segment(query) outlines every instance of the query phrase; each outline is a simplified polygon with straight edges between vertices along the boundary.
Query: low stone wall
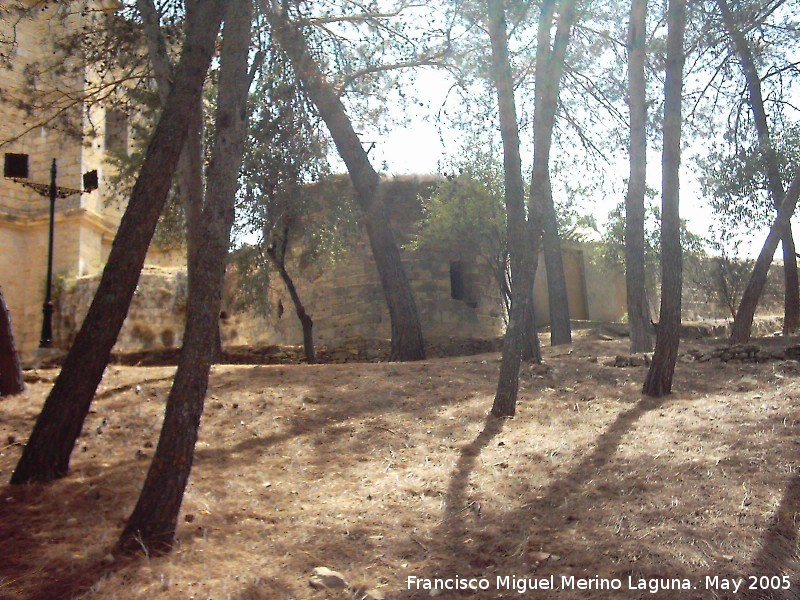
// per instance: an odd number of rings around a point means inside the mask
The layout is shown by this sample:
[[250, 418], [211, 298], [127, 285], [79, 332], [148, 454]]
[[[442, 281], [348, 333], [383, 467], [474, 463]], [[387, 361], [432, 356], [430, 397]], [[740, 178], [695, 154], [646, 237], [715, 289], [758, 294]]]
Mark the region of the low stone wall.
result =
[[[186, 274], [180, 270], [159, 269], [147, 267], [143, 270], [126, 320], [114, 350], [125, 352], [148, 349], [177, 347], [181, 344], [186, 307]], [[56, 317], [54, 321], [55, 341], [58, 347], [66, 349], [70, 346], [85, 317], [100, 281], [100, 274], [60, 281], [56, 302]]]
[[[118, 352], [133, 352], [145, 350], [177, 348], [181, 346], [186, 312], [187, 296], [187, 281], [185, 269], [177, 268], [144, 267], [131, 306], [114, 350]], [[54, 330], [55, 344], [58, 348], [65, 349], [69, 348], [84, 319], [100, 281], [100, 274], [60, 281], [55, 304]], [[246, 344], [264, 341], [266, 333], [264, 324], [248, 315], [232, 315], [223, 309], [220, 320], [220, 328], [223, 344]]]
[[[403, 249], [401, 256], [414, 296], [425, 336], [431, 339], [453, 335], [476, 338], [494, 338], [502, 333], [502, 312], [496, 284], [486, 266], [476, 256], [454, 250], [451, 254], [426, 251], [411, 252]], [[297, 256], [290, 260], [290, 272], [306, 310], [314, 322], [314, 338], [317, 343], [337, 346], [347, 339], [388, 339], [391, 335], [389, 315], [376, 266], [366, 242], [351, 249], [344, 260], [320, 269], [303, 269]], [[302, 331], [291, 300], [282, 282], [276, 277], [269, 290], [271, 310], [265, 320], [267, 343], [295, 345], [302, 343]], [[465, 286], [463, 299], [452, 298], [450, 268], [453, 263], [460, 265]]]

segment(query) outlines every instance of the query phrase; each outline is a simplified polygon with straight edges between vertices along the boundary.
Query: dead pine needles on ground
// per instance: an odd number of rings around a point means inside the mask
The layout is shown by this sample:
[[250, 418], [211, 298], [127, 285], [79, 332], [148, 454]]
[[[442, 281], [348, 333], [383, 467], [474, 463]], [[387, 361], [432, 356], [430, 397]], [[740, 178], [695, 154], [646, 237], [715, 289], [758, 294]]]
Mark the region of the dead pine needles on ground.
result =
[[[641, 398], [644, 362], [621, 360], [627, 341], [579, 339], [570, 352], [545, 348], [545, 364], [523, 367], [518, 415], [512, 420], [487, 420], [499, 364], [498, 353], [401, 363], [297, 365], [221, 365], [214, 368], [192, 475], [183, 506], [176, 550], [166, 557], [121, 559], [110, 551], [135, 502], [158, 434], [173, 367], [110, 366], [73, 455], [70, 475], [49, 485], [2, 486], [0, 532], [4, 550], [0, 566], [0, 598], [346, 598], [358, 590], [376, 590], [388, 598], [429, 598], [428, 591], [408, 589], [408, 578], [530, 577], [688, 578], [698, 586], [687, 595], [564, 590], [558, 598], [643, 597], [724, 598], [725, 592], [703, 589], [704, 576], [791, 575], [793, 592], [800, 590], [796, 549], [800, 458], [800, 365], [793, 360], [720, 360], [712, 356], [715, 340], [683, 344], [672, 396], [657, 400]], [[0, 476], [7, 482], [56, 371], [28, 372], [28, 391], [0, 402]], [[326, 565], [348, 579], [348, 591], [317, 590], [308, 585], [313, 569]], [[446, 592], [439, 597], [518, 598], [517, 591], [493, 589], [473, 594]], [[552, 597], [541, 591], [523, 597]]]

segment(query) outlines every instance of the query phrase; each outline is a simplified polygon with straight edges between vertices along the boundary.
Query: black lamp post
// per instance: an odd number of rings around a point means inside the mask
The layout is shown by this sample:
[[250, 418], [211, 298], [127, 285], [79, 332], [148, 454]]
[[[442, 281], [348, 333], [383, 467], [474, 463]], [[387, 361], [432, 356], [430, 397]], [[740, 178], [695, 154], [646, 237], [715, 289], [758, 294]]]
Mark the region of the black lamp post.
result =
[[32, 189], [42, 196], [49, 198], [50, 204], [48, 259], [46, 287], [46, 295], [43, 307], [43, 321], [39, 348], [48, 348], [52, 346], [52, 316], [53, 312], [52, 293], [52, 279], [54, 244], [54, 234], [55, 204], [57, 199], [63, 199], [76, 194], [80, 194], [81, 190], [56, 186], [57, 166], [55, 157], [52, 161], [49, 185], [30, 182], [21, 178], [11, 177], [14, 181]]
[[54, 232], [55, 204], [57, 197], [57, 187], [56, 183], [57, 175], [57, 170], [56, 159], [52, 159], [51, 174], [48, 196], [50, 203], [48, 257], [46, 288], [46, 295], [43, 307], [43, 321], [40, 342], [40, 348], [49, 348], [52, 344], [52, 316], [53, 312], [52, 293], [52, 274], [54, 242]]

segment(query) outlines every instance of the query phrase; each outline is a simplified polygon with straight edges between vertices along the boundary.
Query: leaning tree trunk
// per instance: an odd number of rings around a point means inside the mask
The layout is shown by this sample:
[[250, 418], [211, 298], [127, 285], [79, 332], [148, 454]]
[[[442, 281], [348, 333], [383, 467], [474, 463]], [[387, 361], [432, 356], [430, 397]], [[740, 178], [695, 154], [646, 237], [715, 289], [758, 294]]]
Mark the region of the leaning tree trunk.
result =
[[190, 108], [201, 90], [210, 62], [225, 3], [218, 0], [197, 0], [197, 17], [187, 24], [187, 36], [172, 89], [147, 151], [143, 165], [115, 238], [98, 288], [86, 317], [66, 358], [59, 376], [47, 399], [11, 480], [15, 484], [37, 481], [47, 481], [64, 476], [68, 470], [70, 456], [127, 313], [157, 223], [167, 197], [173, 176], [186, 135]]
[[15, 344], [10, 313], [4, 299], [1, 288], [0, 291], [0, 396], [6, 396], [21, 393], [25, 388], [24, 380], [17, 350]]
[[[191, 281], [194, 277], [192, 257], [197, 251], [202, 233], [201, 220], [204, 203], [204, 107], [202, 94], [196, 98], [193, 108], [188, 109], [189, 119], [187, 136], [177, 167], [177, 187], [180, 200], [184, 212], [186, 229], [187, 269], [187, 287], [192, 288]], [[160, 25], [159, 15], [153, 0], [137, 0], [136, 4], [141, 17], [151, 66], [162, 106], [165, 104], [171, 88], [174, 68], [170, 61], [163, 32]], [[215, 360], [219, 360], [222, 356], [221, 334], [218, 326]], [[196, 9], [195, 4], [189, 3], [186, 7], [187, 19], [193, 18], [193, 13]]]
[[[182, 151], [177, 170], [178, 189], [186, 220], [187, 238], [187, 264], [191, 264], [190, 258], [199, 244], [200, 232], [200, 221], [204, 200], [203, 163], [204, 148], [203, 143], [203, 100], [201, 94], [188, 112], [189, 117], [187, 137]], [[137, 6], [143, 25], [144, 35], [158, 93], [162, 106], [166, 103], [171, 88], [174, 70], [169, 58], [163, 33], [160, 26], [158, 13], [153, 0], [137, 0]], [[194, 9], [194, 5], [190, 3], [187, 7], [189, 15]], [[187, 268], [189, 280], [193, 275], [191, 268]]]
[[520, 364], [526, 344], [527, 331], [526, 326], [534, 326], [530, 303], [532, 295], [532, 245], [528, 236], [525, 210], [524, 187], [521, 164], [519, 135], [514, 96], [514, 88], [509, 57], [505, 15], [501, 0], [488, 0], [488, 23], [492, 49], [492, 73], [497, 94], [499, 115], [504, 154], [504, 181], [508, 243], [511, 266], [511, 287], [512, 297], [509, 321], [505, 334], [499, 379], [491, 414], [502, 417], [515, 415]]
[[371, 164], [338, 96], [324, 76], [309, 51], [303, 33], [282, 13], [273, 12], [268, 15], [275, 38], [289, 58], [309, 97], [315, 105], [328, 128], [339, 153], [346, 165], [356, 193], [356, 199], [365, 215], [365, 225], [390, 315], [392, 337], [390, 360], [418, 360], [426, 358], [418, 311], [389, 220], [385, 204], [380, 194], [380, 177]]
[[313, 332], [313, 319], [306, 311], [297, 291], [293, 281], [285, 267], [278, 270], [286, 286], [294, 305], [296, 314], [301, 324], [303, 336], [303, 345], [307, 364], [314, 364], [317, 362], [314, 343]]
[[189, 316], [179, 363], [167, 403], [164, 423], [157, 448], [138, 502], [119, 540], [118, 549], [125, 551], [145, 550], [148, 554], [168, 551], [173, 544], [179, 511], [190, 473], [211, 366], [234, 210], [234, 206], [247, 126], [246, 105], [249, 80], [247, 68], [252, 6], [251, 0], [232, 0], [228, 4], [220, 62], [219, 88], [213, 158], [209, 167], [207, 201], [202, 214], [203, 231], [198, 251], [192, 258], [197, 271], [189, 295], [187, 311]]
[[645, 216], [646, 166], [647, 141], [646, 137], [647, 121], [645, 68], [646, 58], [646, 28], [647, 0], [632, 0], [628, 33], [628, 67], [630, 130], [629, 150], [630, 170], [625, 208], [625, 251], [627, 308], [630, 333], [630, 353], [650, 352], [652, 348], [651, 318], [646, 288], [645, 265], [645, 234], [644, 230]]
[[800, 195], [800, 168], [795, 174], [784, 201], [772, 226], [762, 249], [756, 261], [747, 286], [744, 291], [734, 320], [730, 340], [735, 343], [744, 343], [750, 338], [753, 319], [763, 288], [766, 282], [771, 263], [781, 237], [790, 222]]
[[308, 314], [296, 288], [295, 284], [286, 267], [286, 252], [290, 233], [289, 228], [285, 226], [280, 239], [280, 247], [270, 246], [267, 250], [267, 255], [279, 273], [285, 285], [294, 305], [296, 314], [301, 324], [303, 334], [304, 350], [307, 363], [312, 364], [317, 363], [316, 358], [313, 337], [313, 320]]
[[537, 37], [535, 78], [534, 121], [534, 161], [531, 180], [530, 206], [543, 216], [540, 221], [530, 221], [537, 230], [533, 232], [534, 237], [542, 233], [547, 278], [551, 327], [551, 345], [571, 344], [571, 329], [569, 308], [561, 245], [550, 179], [550, 155], [560, 87], [572, 27], [577, 17], [575, 0], [562, 0], [559, 5], [555, 36], [551, 42], [552, 19], [556, 11], [556, 0], [546, 0], [542, 5]]
[[[749, 99], [760, 147], [764, 155], [768, 187], [777, 212], [785, 200], [786, 195], [780, 171], [779, 161], [772, 142], [764, 104], [760, 78], [749, 43], [741, 30], [738, 26], [726, 0], [717, 0], [723, 23], [729, 35], [745, 76]], [[798, 285], [797, 257], [790, 222], [787, 223], [781, 232], [784, 264], [784, 334], [793, 333], [800, 325], [800, 289]], [[734, 328], [741, 332], [751, 328], [751, 323], [746, 327], [741, 321], [745, 316], [736, 315]], [[761, 296], [761, 290], [758, 290], [757, 298]]]
[[683, 46], [687, 8], [687, 0], [669, 0], [667, 12], [667, 53], [665, 67], [665, 89], [663, 135], [662, 174], [661, 265], [662, 288], [659, 322], [656, 328], [656, 343], [654, 355], [643, 388], [643, 393], [649, 396], [660, 397], [670, 393], [678, 351], [681, 314], [682, 272], [682, 253], [680, 235], [679, 194], [681, 144], [683, 69], [685, 58]]

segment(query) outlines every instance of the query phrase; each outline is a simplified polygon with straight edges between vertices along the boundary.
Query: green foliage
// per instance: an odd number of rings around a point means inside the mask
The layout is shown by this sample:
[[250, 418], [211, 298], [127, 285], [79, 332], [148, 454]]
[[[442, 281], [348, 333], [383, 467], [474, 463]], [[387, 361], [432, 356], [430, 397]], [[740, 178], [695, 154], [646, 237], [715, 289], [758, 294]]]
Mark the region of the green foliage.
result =
[[[698, 169], [703, 192], [720, 221], [719, 234], [725, 240], [746, 236], [753, 230], [769, 225], [775, 216], [774, 200], [770, 197], [767, 180], [767, 164], [764, 149], [756, 141], [745, 145], [729, 144], [723, 147], [714, 146], [706, 157], [698, 161]], [[792, 174], [800, 165], [800, 124], [793, 124], [778, 135], [773, 135], [776, 154], [784, 186], [790, 179]]]
[[[624, 202], [621, 202], [610, 212], [604, 230], [598, 231], [601, 235], [599, 259], [608, 267], [624, 271], [625, 267], [625, 227], [626, 219]], [[657, 280], [660, 275], [660, 224], [661, 216], [659, 207], [651, 201], [647, 203], [645, 215], [645, 258], [646, 288], [655, 289]], [[681, 225], [681, 243], [685, 265], [689, 262], [690, 266], [698, 258], [705, 254], [704, 248], [705, 242], [704, 238], [693, 233], [686, 228], [686, 222], [682, 220]], [[649, 190], [651, 196], [653, 191]]]
[[467, 240], [480, 254], [490, 256], [496, 254], [498, 249], [505, 245], [505, 216], [502, 202], [503, 198], [481, 181], [463, 173], [456, 176], [451, 176], [441, 183], [434, 194], [427, 200], [422, 198], [424, 215], [420, 231], [409, 247], [414, 249], [425, 248], [447, 248], [464, 244]]
[[[107, 205], [115, 205], [119, 207], [130, 198], [134, 185], [138, 177], [160, 109], [160, 101], [155, 91], [141, 89], [129, 91], [127, 115], [131, 143], [128, 152], [107, 150], [106, 157], [112, 168], [106, 182], [113, 193], [103, 198]], [[153, 238], [153, 244], [162, 251], [180, 249], [185, 246], [186, 236], [184, 209], [175, 183], [170, 192]]]
[[[359, 215], [344, 178], [328, 178], [328, 144], [318, 117], [303, 93], [288, 61], [277, 48], [271, 47], [251, 99], [250, 133], [244, 156], [241, 193], [237, 205], [236, 238], [240, 247], [235, 256], [240, 294], [237, 303], [268, 312], [267, 290], [271, 271], [277, 268], [289, 268], [287, 260], [289, 252], [298, 259], [300, 267], [326, 264], [341, 255], [358, 232]], [[275, 260], [270, 260], [270, 248], [274, 251]]]
[[424, 214], [419, 232], [410, 245], [413, 249], [424, 248], [446, 248], [469, 243], [481, 256], [495, 258], [505, 254], [507, 247], [502, 168], [492, 155], [479, 153], [457, 165], [458, 174], [446, 174], [446, 179], [428, 199], [420, 198]]
[[257, 314], [268, 315], [271, 309], [267, 292], [270, 281], [270, 267], [269, 260], [260, 245], [246, 244], [231, 252], [229, 261], [233, 271], [235, 293], [226, 298], [231, 308], [236, 311], [250, 310]]
[[715, 297], [718, 303], [727, 308], [733, 318], [734, 316], [755, 264], [755, 260], [743, 260], [724, 251], [721, 255], [712, 257], [706, 271], [707, 276], [696, 281], [701, 289], [705, 289], [709, 292], [709, 296]]
[[[740, 251], [740, 242], [727, 240], [723, 241], [718, 238], [707, 240], [715, 255], [705, 257], [695, 263], [689, 274], [689, 278], [696, 288], [704, 292], [709, 300], [715, 301], [718, 306], [724, 309], [734, 318], [738, 309], [743, 293], [750, 279], [756, 261], [743, 257]], [[782, 306], [782, 290], [781, 277], [769, 276], [766, 281], [760, 299], [760, 306], [765, 307]]]
[[[624, 202], [620, 202], [609, 214], [604, 228], [598, 231], [601, 236], [599, 257], [607, 267], [625, 270], [625, 234], [626, 214]], [[648, 287], [655, 282], [654, 277], [658, 267], [660, 239], [659, 226], [660, 212], [651, 201], [646, 207], [645, 220], [645, 267], [648, 278]]]
[[420, 198], [423, 208], [423, 217], [419, 231], [408, 246], [414, 249], [426, 248], [437, 249], [470, 246], [491, 268], [507, 307], [510, 302], [508, 247], [502, 166], [490, 149], [482, 150], [479, 144], [465, 146], [459, 158], [450, 165], [451, 172], [429, 198]]
[[[508, 251], [503, 165], [492, 145], [480, 139], [473, 139], [464, 145], [460, 155], [445, 166], [445, 179], [429, 198], [420, 198], [423, 208], [423, 217], [420, 229], [408, 247], [415, 249], [446, 249], [468, 245], [490, 265], [506, 306], [510, 306], [510, 267]], [[562, 195], [556, 206], [562, 240], [583, 241], [583, 232], [594, 225], [591, 219], [583, 215], [577, 204], [592, 184], [577, 183], [571, 186], [563, 186]]]
[[349, 2], [304, 2], [286, 3], [286, 9], [295, 22], [308, 24], [303, 30], [311, 53], [329, 83], [333, 85], [346, 107], [348, 115], [365, 140], [373, 140], [387, 132], [391, 124], [404, 121], [404, 110], [388, 110], [393, 105], [406, 109], [424, 99], [423, 87], [414, 85], [416, 70], [414, 66], [439, 65], [450, 51], [452, 39], [450, 29], [440, 17], [443, 10], [448, 10], [446, 3], [422, 3], [405, 0], [390, 0], [386, 2], [353, 3]]
[[260, 235], [267, 246], [272, 241], [271, 236], [304, 217], [308, 211], [298, 191], [327, 172], [326, 154], [327, 144], [319, 129], [319, 123], [298, 86], [287, 60], [274, 51], [258, 81], [250, 103], [252, 109], [249, 134], [243, 166], [242, 191], [237, 208], [240, 233]]

